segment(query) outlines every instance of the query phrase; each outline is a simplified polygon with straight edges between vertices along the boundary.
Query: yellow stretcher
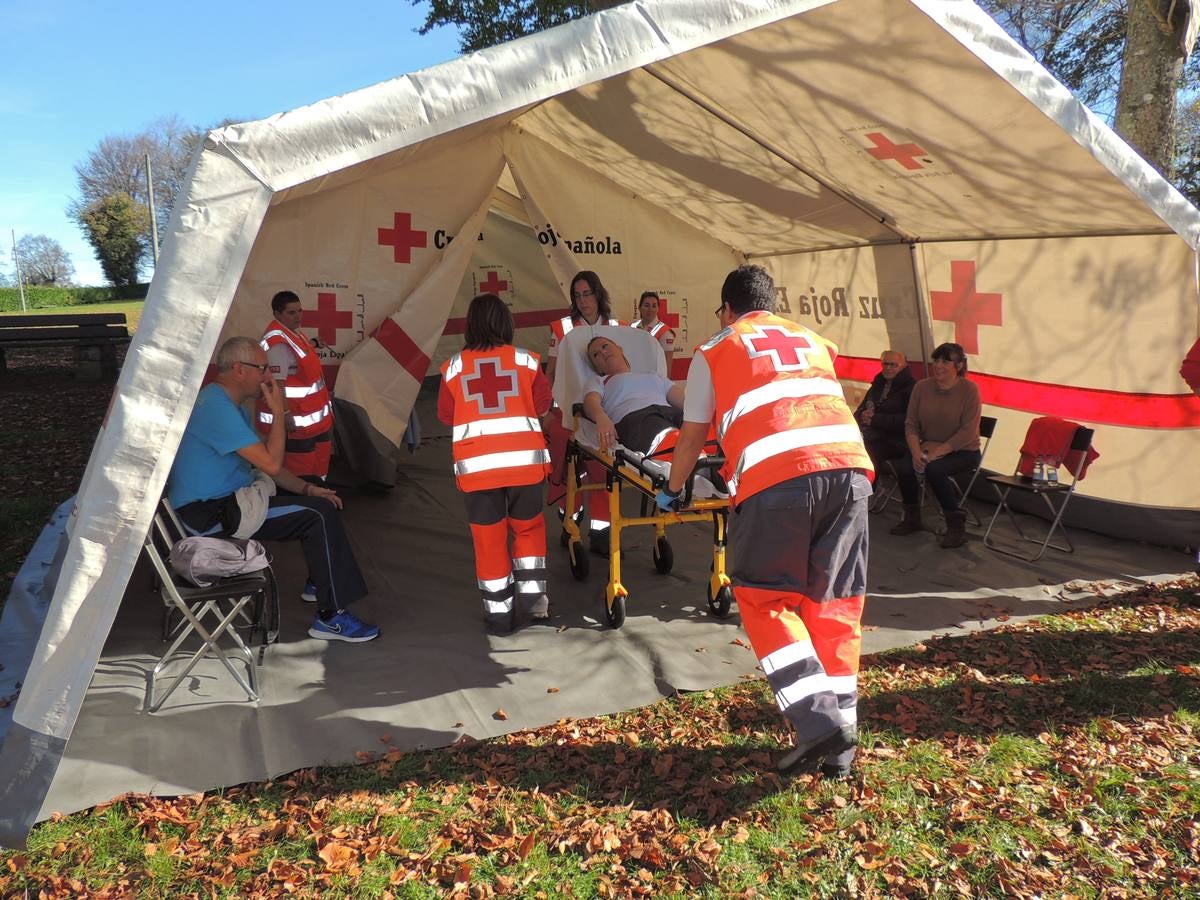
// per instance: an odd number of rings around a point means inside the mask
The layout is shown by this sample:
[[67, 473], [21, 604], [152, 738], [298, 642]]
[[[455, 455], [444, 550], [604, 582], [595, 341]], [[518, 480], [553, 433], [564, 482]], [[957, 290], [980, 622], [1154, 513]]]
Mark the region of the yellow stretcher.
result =
[[[610, 517], [609, 577], [605, 593], [605, 620], [613, 629], [623, 626], [629, 592], [621, 580], [621, 535], [625, 529], [642, 526], [656, 529], [652, 555], [654, 567], [661, 574], [671, 573], [675, 558], [665, 530], [671, 525], [710, 520], [713, 530], [713, 559], [706, 593], [709, 610], [716, 617], [728, 616], [733, 596], [725, 565], [726, 533], [730, 504], [727, 497], [699, 498], [693, 495], [694, 476], [688, 480], [683, 497], [683, 507], [677, 512], [661, 512], [654, 503], [655, 496], [667, 483], [668, 470], [665, 463], [618, 446], [610, 452], [599, 449], [590, 421], [583, 417], [581, 388], [588, 371], [578, 367], [587, 343], [593, 335], [603, 335], [621, 343], [634, 371], [646, 371], [656, 352], [660, 371], [665, 371], [665, 361], [658, 343], [646, 332], [624, 327], [601, 326], [582, 334], [571, 331], [561, 345], [554, 392], [562, 408], [572, 410], [573, 426], [567, 449], [565, 510], [572, 511], [580, 506], [580, 494], [591, 491], [607, 491]], [[560, 543], [567, 549], [570, 569], [577, 581], [588, 579], [590, 560], [577, 517], [566, 515]], [[626, 518], [621, 511], [622, 489], [627, 488], [641, 493], [641, 515]], [[583, 483], [584, 466], [591, 460], [603, 465], [606, 475], [603, 483]], [[721, 458], [701, 457], [696, 471], [712, 470], [724, 463]]]

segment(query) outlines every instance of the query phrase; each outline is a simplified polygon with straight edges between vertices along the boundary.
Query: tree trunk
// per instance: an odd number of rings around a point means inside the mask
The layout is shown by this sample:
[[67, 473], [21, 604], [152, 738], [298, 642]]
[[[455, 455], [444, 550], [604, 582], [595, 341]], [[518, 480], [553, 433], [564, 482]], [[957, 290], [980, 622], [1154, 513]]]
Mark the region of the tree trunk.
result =
[[[1176, 128], [1175, 123], [1177, 91], [1184, 67], [1183, 31], [1188, 3], [1168, 0], [1129, 0], [1127, 36], [1118, 100], [1115, 128], [1144, 158], [1170, 180], [1174, 176]], [[1175, 6], [1174, 22], [1167, 23], [1167, 14]]]

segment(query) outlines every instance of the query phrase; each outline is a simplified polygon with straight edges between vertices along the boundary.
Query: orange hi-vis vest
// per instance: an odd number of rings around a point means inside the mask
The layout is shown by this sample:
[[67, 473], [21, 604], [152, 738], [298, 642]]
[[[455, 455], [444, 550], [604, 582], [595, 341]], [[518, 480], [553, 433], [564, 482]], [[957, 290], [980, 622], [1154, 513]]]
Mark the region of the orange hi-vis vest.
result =
[[463, 350], [446, 361], [441, 368], [444, 383], [454, 400], [453, 438], [452, 453], [458, 487], [465, 492], [533, 484], [544, 480], [549, 469], [550, 458], [534, 404], [533, 385], [541, 363], [538, 355], [509, 345], [485, 350]]
[[[283, 388], [288, 412], [294, 427], [286, 433], [287, 444], [308, 444], [312, 439], [329, 431], [334, 423], [330, 396], [324, 380], [321, 361], [316, 349], [308, 338], [287, 328], [272, 318], [260, 341], [260, 345], [267, 351], [280, 344], [286, 344], [297, 357], [297, 372], [283, 379]], [[325, 475], [325, 471], [308, 471], [314, 467], [304, 464], [308, 455], [313, 454], [313, 465], [317, 465], [317, 455], [288, 446], [285, 466], [296, 475], [313, 474]], [[257, 415], [260, 431], [269, 431], [273, 414], [259, 401]]]
[[764, 311], [745, 314], [698, 349], [708, 364], [714, 389], [717, 436], [727, 460], [723, 474], [737, 503], [755, 493], [798, 476], [825, 470], [860, 469], [873, 476], [873, 467], [834, 370], [837, 347], [803, 326]]
[[[553, 335], [557, 342], [561, 342], [566, 334], [578, 326], [584, 324], [582, 317], [577, 317], [573, 318], [568, 315], [550, 323], [550, 327]], [[598, 318], [596, 324], [606, 324], [612, 326], [619, 326], [623, 323], [613, 317], [606, 320]]]
[[647, 330], [651, 336], [658, 338], [659, 335], [668, 327], [665, 322], [659, 320], [652, 326], [646, 329], [640, 319], [634, 323], [632, 327], [643, 330]]

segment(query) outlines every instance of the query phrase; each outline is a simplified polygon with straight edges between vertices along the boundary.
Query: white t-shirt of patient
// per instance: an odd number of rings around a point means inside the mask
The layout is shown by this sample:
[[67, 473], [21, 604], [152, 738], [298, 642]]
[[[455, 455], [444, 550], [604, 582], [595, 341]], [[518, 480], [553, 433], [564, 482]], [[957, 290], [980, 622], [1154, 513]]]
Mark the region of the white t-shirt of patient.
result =
[[614, 424], [618, 423], [627, 415], [650, 406], [669, 406], [668, 392], [673, 385], [672, 381], [656, 373], [622, 373], [610, 376], [594, 376], [585, 384], [584, 395], [595, 392], [600, 394], [602, 407]]

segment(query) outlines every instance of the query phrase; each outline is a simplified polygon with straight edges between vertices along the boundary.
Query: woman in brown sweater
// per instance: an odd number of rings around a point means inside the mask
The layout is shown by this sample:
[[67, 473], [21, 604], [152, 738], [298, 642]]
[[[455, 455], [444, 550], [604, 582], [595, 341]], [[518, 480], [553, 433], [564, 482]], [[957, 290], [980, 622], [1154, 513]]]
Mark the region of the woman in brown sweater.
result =
[[964, 349], [956, 343], [943, 343], [934, 350], [931, 359], [932, 376], [919, 381], [913, 390], [906, 419], [905, 434], [910, 453], [895, 463], [904, 509], [903, 520], [890, 530], [892, 534], [907, 535], [922, 529], [918, 476], [923, 474], [943, 510], [947, 526], [939, 544], [944, 548], [958, 547], [965, 543], [965, 512], [959, 509], [959, 497], [950, 481], [955, 474], [973, 471], [981, 460], [979, 432], [981, 402], [978, 387], [966, 378], [967, 365]]

